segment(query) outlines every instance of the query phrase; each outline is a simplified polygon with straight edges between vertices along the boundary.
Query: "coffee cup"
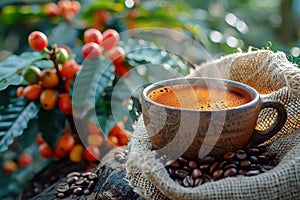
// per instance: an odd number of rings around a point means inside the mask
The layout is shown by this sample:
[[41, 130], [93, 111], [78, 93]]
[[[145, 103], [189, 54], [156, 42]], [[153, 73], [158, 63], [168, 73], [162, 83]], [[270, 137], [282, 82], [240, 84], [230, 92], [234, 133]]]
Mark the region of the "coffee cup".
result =
[[[175, 159], [181, 156], [191, 159], [201, 158], [207, 155], [220, 156], [225, 152], [232, 151], [243, 148], [249, 143], [260, 144], [266, 141], [276, 134], [285, 124], [287, 117], [287, 113], [284, 105], [279, 102], [270, 100], [262, 100], [258, 92], [253, 88], [245, 84], [235, 81], [217, 78], [206, 78], [199, 77], [195, 78], [180, 78], [161, 81], [151, 84], [144, 89], [142, 93], [142, 113], [145, 126], [153, 147], [159, 153]], [[266, 108], [271, 108], [276, 110], [277, 114], [270, 127], [264, 130], [260, 130], [256, 129], [258, 116], [261, 110]]]

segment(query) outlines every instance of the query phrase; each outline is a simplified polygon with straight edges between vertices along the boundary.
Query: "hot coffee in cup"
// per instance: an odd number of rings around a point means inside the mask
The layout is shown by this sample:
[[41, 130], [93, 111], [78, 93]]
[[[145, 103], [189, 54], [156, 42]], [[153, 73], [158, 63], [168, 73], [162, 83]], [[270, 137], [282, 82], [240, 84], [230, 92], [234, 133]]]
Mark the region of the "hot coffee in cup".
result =
[[232, 108], [243, 105], [251, 101], [253, 99], [249, 93], [240, 91], [239, 92], [229, 89], [224, 90], [224, 88], [212, 88], [210, 89], [201, 85], [196, 84], [192, 85], [186, 84], [188, 85], [180, 85], [168, 86], [160, 88], [155, 89], [148, 94], [149, 99], [157, 103], [168, 106], [176, 108], [180, 108], [194, 110], [219, 110]]
[[[286, 120], [287, 114], [284, 105], [275, 101], [262, 101], [257, 91], [250, 87], [239, 82], [229, 80], [212, 78], [179, 78], [162, 81], [152, 84], [145, 88], [142, 94], [142, 110], [144, 122], [152, 144], [157, 151], [170, 157], [177, 158], [181, 156], [194, 159], [208, 155], [212, 155], [217, 156], [229, 151], [234, 151], [247, 145], [250, 141], [254, 143], [259, 144], [269, 139], [281, 129]], [[276, 110], [278, 114], [272, 125], [266, 130], [257, 130], [255, 129], [259, 113], [263, 108], [272, 108]]]

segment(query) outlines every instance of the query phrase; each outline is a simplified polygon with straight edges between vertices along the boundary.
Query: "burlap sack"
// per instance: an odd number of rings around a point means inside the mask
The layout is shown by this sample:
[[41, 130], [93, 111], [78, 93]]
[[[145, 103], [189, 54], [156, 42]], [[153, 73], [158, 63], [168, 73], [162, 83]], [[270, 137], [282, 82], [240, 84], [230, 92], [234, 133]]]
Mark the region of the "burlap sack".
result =
[[[300, 128], [300, 69], [288, 62], [284, 53], [274, 53], [268, 50], [258, 50], [245, 53], [238, 53], [226, 56], [216, 60], [209, 62], [197, 67], [195, 71], [191, 72], [190, 76], [201, 76], [220, 77], [238, 81], [245, 83], [253, 87], [262, 94], [262, 97], [277, 100], [285, 104], [288, 114], [288, 119], [281, 131], [265, 144], [269, 149], [278, 153], [277, 157], [279, 164], [274, 169], [259, 175], [251, 177], [240, 177], [226, 178], [218, 181], [210, 182], [194, 188], [185, 188], [174, 182], [169, 176], [163, 165], [151, 152], [152, 146], [144, 126], [142, 118], [139, 119], [129, 145], [129, 157], [126, 164], [127, 170], [127, 179], [134, 190], [146, 199], [176, 199], [180, 200], [185, 199], [299, 199], [300, 193], [300, 131], [294, 131]], [[268, 127], [271, 122], [275, 119], [275, 113], [270, 109], [259, 114], [258, 127], [262, 129]]]

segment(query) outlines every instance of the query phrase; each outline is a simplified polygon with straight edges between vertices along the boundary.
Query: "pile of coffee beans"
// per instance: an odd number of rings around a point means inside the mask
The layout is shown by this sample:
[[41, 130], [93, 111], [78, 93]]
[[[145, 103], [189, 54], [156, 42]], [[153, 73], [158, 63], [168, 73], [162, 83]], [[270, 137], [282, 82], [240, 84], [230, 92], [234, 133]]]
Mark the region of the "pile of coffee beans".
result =
[[272, 169], [276, 166], [275, 158], [277, 153], [272, 152], [260, 147], [250, 146], [244, 149], [240, 149], [234, 152], [228, 152], [224, 154], [221, 158], [217, 158], [212, 156], [207, 156], [201, 159], [197, 160], [190, 160], [180, 157], [175, 160], [169, 160], [165, 162], [165, 166], [172, 179], [181, 185], [185, 187], [194, 187], [211, 181], [215, 181], [224, 178], [228, 177], [245, 176], [254, 176]]
[[66, 177], [66, 182], [64, 183], [59, 184], [56, 189], [56, 196], [59, 198], [64, 198], [68, 196], [70, 194], [74, 194], [78, 196], [85, 195], [90, 195], [93, 190], [98, 179], [98, 175], [94, 173], [90, 172], [85, 172], [81, 173], [77, 171], [69, 173]]

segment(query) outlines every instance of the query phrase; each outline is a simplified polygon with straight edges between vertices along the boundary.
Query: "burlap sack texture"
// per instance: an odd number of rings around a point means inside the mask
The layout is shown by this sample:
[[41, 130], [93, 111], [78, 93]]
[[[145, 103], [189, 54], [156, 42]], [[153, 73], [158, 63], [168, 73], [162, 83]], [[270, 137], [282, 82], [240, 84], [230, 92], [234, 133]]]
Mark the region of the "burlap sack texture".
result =
[[[127, 179], [134, 190], [146, 199], [176, 199], [180, 200], [185, 199], [299, 199], [300, 193], [300, 82], [300, 69], [295, 66], [286, 59], [286, 55], [280, 52], [276, 53], [268, 50], [258, 50], [244, 53], [235, 53], [206, 63], [196, 68], [196, 71], [191, 72], [190, 76], [201, 76], [220, 77], [239, 81], [247, 84], [253, 87], [262, 94], [262, 97], [277, 100], [285, 104], [288, 114], [288, 120], [282, 130], [269, 141], [265, 144], [269, 149], [278, 153], [277, 157], [279, 164], [274, 169], [259, 175], [251, 177], [239, 177], [227, 178], [213, 182], [203, 184], [195, 188], [185, 188], [174, 182], [169, 176], [163, 165], [151, 152], [152, 146], [144, 126], [142, 118], [139, 119], [129, 145], [130, 154], [126, 164], [127, 170]], [[260, 114], [258, 128], [266, 128], [274, 119], [275, 115], [271, 109]]]

